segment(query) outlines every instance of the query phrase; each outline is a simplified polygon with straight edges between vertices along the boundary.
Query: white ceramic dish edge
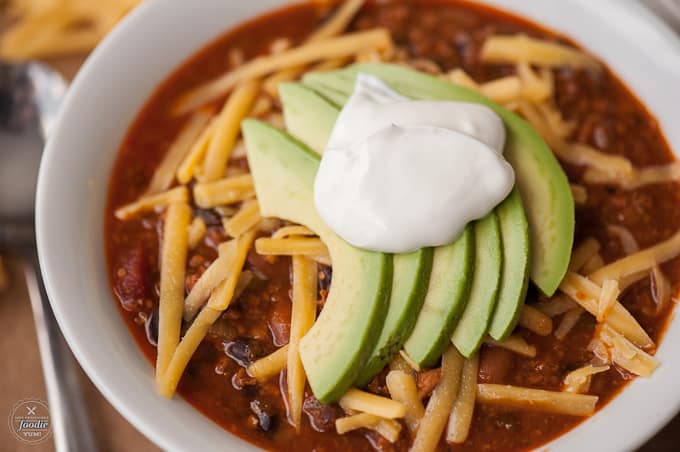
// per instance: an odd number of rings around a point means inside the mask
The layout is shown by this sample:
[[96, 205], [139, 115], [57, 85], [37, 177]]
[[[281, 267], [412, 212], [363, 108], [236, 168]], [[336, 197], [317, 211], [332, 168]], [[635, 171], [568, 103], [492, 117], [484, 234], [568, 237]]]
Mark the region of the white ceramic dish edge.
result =
[[[154, 394], [152, 368], [139, 351], [111, 299], [103, 252], [103, 210], [110, 171], [119, 145], [138, 110], [160, 82], [205, 43], [242, 20], [287, 2], [280, 0], [252, 0], [246, 3], [221, 0], [203, 0], [199, 5], [181, 0], [150, 0], [123, 21], [92, 55], [74, 82], [45, 152], [39, 179], [37, 203], [37, 233], [44, 278], [58, 322], [81, 365], [100, 390], [119, 411], [153, 441], [166, 450], [210, 450], [221, 444], [227, 450], [255, 450], [251, 446], [222, 430], [181, 399], [165, 400]], [[680, 116], [680, 92], [669, 92], [680, 77], [680, 45], [670, 30], [642, 7], [629, 0], [547, 2], [540, 0], [486, 0], [482, 1], [512, 11], [569, 35], [605, 60], [657, 116], [673, 149], [680, 150], [680, 129], [673, 128], [672, 120]], [[580, 450], [619, 451], [636, 448], [680, 409], [680, 392], [670, 393], [680, 379], [680, 363], [672, 353], [672, 345], [680, 347], [680, 325], [675, 321], [657, 353], [663, 364], [651, 380], [637, 379], [625, 392], [584, 424], [546, 446], [551, 451]], [[651, 83], [647, 74], [655, 74]], [[611, 432], [606, 438], [600, 432]]]

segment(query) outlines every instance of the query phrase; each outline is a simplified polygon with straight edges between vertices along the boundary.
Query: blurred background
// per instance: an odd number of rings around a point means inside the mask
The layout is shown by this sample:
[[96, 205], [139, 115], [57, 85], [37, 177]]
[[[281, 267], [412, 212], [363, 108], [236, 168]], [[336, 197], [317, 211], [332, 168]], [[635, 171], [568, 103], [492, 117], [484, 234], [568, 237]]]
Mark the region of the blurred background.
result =
[[[89, 53], [97, 44], [127, 13], [140, 4], [142, 0], [0, 0], [0, 62], [40, 60], [58, 71], [68, 81], [72, 80]], [[47, 399], [31, 308], [20, 260], [0, 249], [0, 331], [4, 332], [0, 345], [0, 354], [5, 360], [4, 370], [0, 375], [0, 416], [9, 416], [13, 406], [22, 399]], [[86, 396], [88, 415], [93, 425], [100, 451], [154, 451], [158, 449], [140, 434], [109, 405], [81, 371], [80, 379]], [[680, 450], [680, 415], [668, 427], [642, 448], [642, 452], [661, 452]], [[680, 29], [680, 0], [642, 0], [679, 33]], [[51, 440], [35, 445], [26, 444], [17, 440], [6, 426], [0, 434], [0, 451], [50, 451], [55, 449]]]

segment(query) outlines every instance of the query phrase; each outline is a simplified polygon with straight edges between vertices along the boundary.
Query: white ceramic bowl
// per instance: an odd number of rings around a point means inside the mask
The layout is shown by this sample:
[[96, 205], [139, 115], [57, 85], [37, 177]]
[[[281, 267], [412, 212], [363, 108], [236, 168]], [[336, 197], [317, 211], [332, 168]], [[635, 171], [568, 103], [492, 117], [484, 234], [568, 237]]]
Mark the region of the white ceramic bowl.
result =
[[[130, 422], [161, 447], [168, 450], [254, 450], [252, 446], [225, 432], [179, 397], [168, 401], [155, 394], [151, 366], [135, 344], [112, 300], [104, 258], [103, 215], [110, 172], [121, 141], [143, 103], [166, 76], [209, 41], [241, 21], [287, 2], [280, 0], [202, 0], [198, 2], [182, 0], [150, 0], [123, 21], [95, 51], [76, 78], [46, 148], [40, 172], [37, 202], [37, 227], [39, 250], [45, 282], [57, 319], [77, 359], [101, 392]], [[680, 44], [672, 32], [634, 1], [618, 0], [483, 0], [565, 33], [602, 58], [626, 82], [658, 118], [672, 147], [680, 153], [680, 129], [672, 123], [680, 117]], [[666, 423], [680, 409], [680, 321], [672, 323], [657, 354], [663, 364], [651, 379], [639, 378], [595, 416], [549, 445], [551, 451], [597, 450], [601, 452], [634, 449]]]

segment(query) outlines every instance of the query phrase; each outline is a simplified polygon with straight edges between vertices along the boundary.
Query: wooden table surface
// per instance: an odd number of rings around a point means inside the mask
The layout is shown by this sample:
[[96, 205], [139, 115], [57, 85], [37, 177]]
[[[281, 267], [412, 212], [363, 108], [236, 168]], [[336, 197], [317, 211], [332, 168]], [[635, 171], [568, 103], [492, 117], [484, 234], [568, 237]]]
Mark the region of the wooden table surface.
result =
[[[8, 416], [14, 404], [21, 399], [32, 398], [47, 400], [40, 363], [34, 326], [29, 303], [18, 259], [10, 257], [7, 261], [11, 282], [9, 290], [0, 294], [0, 331], [4, 332], [0, 345], [0, 354], [4, 359], [6, 364], [0, 375], [0, 416]], [[114, 452], [121, 451], [147, 452], [160, 450], [149, 441], [114, 410], [83, 373], [82, 380], [87, 396], [90, 415], [101, 450]], [[680, 451], [680, 414], [670, 424], [648, 443], [639, 450], [642, 452], [663, 452]], [[51, 441], [38, 445], [27, 445], [15, 439], [7, 428], [3, 428], [0, 437], [0, 451], [41, 452], [55, 450]], [[82, 56], [47, 62], [58, 69], [69, 81], [73, 77], [83, 60]], [[100, 300], [100, 302], [112, 302], [112, 300]]]

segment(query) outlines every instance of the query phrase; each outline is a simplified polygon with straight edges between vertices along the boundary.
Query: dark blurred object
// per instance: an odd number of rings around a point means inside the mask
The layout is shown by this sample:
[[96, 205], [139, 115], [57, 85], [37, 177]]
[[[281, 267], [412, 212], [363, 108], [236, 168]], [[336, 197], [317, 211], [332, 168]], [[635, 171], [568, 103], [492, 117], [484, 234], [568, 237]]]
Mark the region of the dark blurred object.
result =
[[663, 20], [677, 32], [680, 33], [680, 0], [642, 0], [642, 3], [652, 10], [655, 14]]
[[680, 450], [680, 415], [678, 415], [661, 431], [648, 442], [639, 449], [638, 452], [668, 452]]
[[45, 138], [55, 121], [67, 88], [66, 82], [52, 68], [39, 63], [11, 64], [0, 61], [0, 112], [2, 112], [0, 124], [0, 249], [8, 249], [24, 257], [24, 269], [36, 330], [47, 391], [54, 445], [57, 452], [89, 452], [97, 449], [90, 418], [87, 412], [85, 397], [78, 378], [78, 367], [58, 327], [47, 298], [39, 269], [34, 227], [34, 209], [37, 174]]
[[0, 64], [0, 129], [4, 129], [14, 131], [18, 131], [36, 119], [36, 110], [35, 105], [31, 100], [33, 93], [32, 83], [25, 68], [21, 66], [5, 64]]

